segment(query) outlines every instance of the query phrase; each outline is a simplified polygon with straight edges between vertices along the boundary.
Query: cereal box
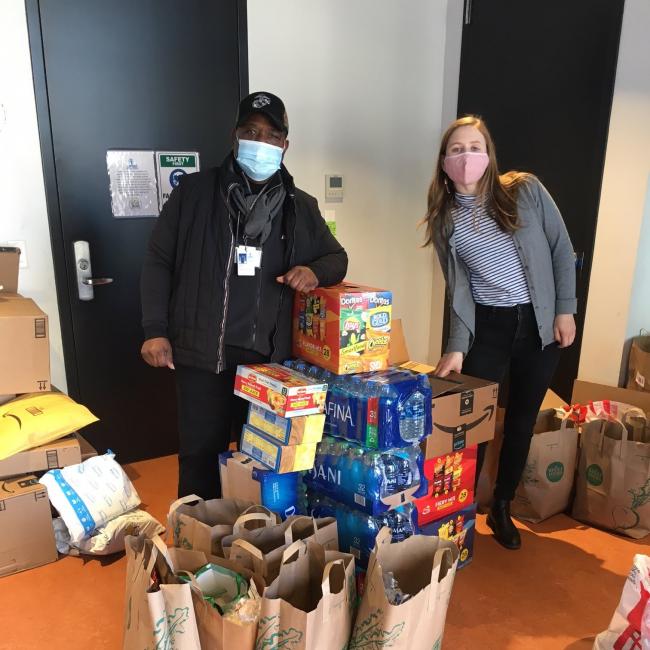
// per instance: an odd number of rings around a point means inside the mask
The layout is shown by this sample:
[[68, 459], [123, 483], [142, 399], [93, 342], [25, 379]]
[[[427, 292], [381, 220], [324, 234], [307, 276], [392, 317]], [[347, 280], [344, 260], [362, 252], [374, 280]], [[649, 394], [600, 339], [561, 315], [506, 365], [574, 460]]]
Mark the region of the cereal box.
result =
[[255, 364], [251, 365], [238, 366], [234, 390], [235, 394], [252, 403], [285, 418], [319, 414], [324, 413], [327, 390], [327, 385], [320, 382], [313, 381], [305, 376], [279, 364]]
[[464, 508], [474, 501], [474, 488], [477, 458], [477, 445], [426, 460], [424, 464], [424, 473], [428, 483], [428, 494], [416, 500], [416, 507], [418, 511], [418, 520], [420, 527]]
[[322, 439], [325, 421], [325, 415], [323, 414], [284, 418], [255, 404], [251, 403], [249, 407], [247, 422], [267, 435], [277, 440], [284, 445], [294, 445], [304, 443], [317, 443]]
[[476, 512], [476, 504], [471, 504], [462, 510], [446, 516], [425, 526], [420, 526], [420, 533], [426, 535], [435, 536], [452, 541], [458, 546], [460, 554], [458, 568], [459, 570], [470, 563], [473, 557], [473, 551], [475, 534]]
[[249, 425], [244, 424], [240, 445], [240, 450], [270, 469], [279, 474], [308, 470], [314, 466], [317, 443], [310, 443], [288, 446], [282, 445], [276, 440]]
[[293, 324], [293, 355], [338, 374], [348, 374], [385, 369], [388, 365], [392, 304], [392, 292], [348, 283], [344, 283], [330, 288], [319, 288], [307, 294], [297, 293], [294, 301]]

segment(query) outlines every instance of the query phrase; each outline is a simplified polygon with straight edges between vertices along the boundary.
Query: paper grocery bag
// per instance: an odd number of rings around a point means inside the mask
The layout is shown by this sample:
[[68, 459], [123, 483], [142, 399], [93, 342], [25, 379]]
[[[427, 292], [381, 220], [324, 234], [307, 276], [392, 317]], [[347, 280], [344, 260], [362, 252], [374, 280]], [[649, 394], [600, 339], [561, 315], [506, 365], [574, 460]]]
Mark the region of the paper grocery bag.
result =
[[273, 582], [278, 575], [285, 550], [296, 541], [315, 541], [328, 550], [338, 550], [338, 535], [337, 522], [334, 517], [316, 519], [305, 516], [291, 516], [281, 524], [272, 527], [248, 531], [235, 527], [238, 532], [222, 540], [224, 551], [228, 551], [229, 557], [262, 576], [269, 583]]
[[216, 499], [205, 501], [194, 494], [177, 500], [170, 507], [168, 515], [168, 530], [173, 536], [173, 545], [190, 550], [198, 550], [205, 553], [223, 557], [223, 551], [221, 543], [222, 538], [232, 534], [234, 525], [239, 517], [245, 514], [257, 513], [266, 515], [268, 525], [280, 523], [280, 518], [265, 507], [237, 499]]
[[607, 630], [601, 633], [596, 637], [593, 650], [621, 650], [626, 649], [633, 650], [647, 647], [648, 631], [648, 616], [644, 614], [650, 599], [650, 558], [646, 555], [636, 554], [634, 558], [632, 568], [624, 585], [620, 601]]
[[579, 469], [576, 480], [576, 494], [573, 507], [573, 515], [576, 519], [638, 539], [645, 537], [650, 531], [650, 444], [628, 440], [628, 431], [622, 422], [614, 420], [596, 419], [582, 425]]
[[193, 574], [201, 567], [208, 563], [216, 564], [238, 573], [249, 582], [248, 597], [255, 602], [252, 607], [248, 607], [242, 617], [222, 616], [220, 612], [204, 600], [197, 585], [191, 590], [201, 647], [212, 650], [253, 650], [256, 640], [261, 594], [265, 590], [266, 583], [257, 575], [233, 561], [207, 555], [202, 552], [192, 551], [179, 548], [172, 548], [168, 551], [170, 564], [175, 572], [183, 574], [191, 579], [191, 586], [196, 584]]
[[144, 535], [126, 537], [125, 544], [127, 561], [124, 634], [123, 650], [200, 650], [201, 648], [191, 589], [190, 584], [184, 584], [174, 576], [165, 557], [166, 548], [158, 536], [150, 539]]
[[260, 650], [283, 648], [294, 650], [343, 650], [347, 648], [352, 626], [354, 604], [356, 600], [355, 571], [354, 557], [348, 554], [325, 550], [320, 544], [312, 541], [297, 541], [285, 551], [278, 577], [264, 592], [255, 649]]
[[578, 432], [575, 423], [566, 417], [561, 418], [555, 409], [540, 411], [537, 419], [526, 464], [511, 507], [511, 514], [520, 519], [537, 523], [568, 509], [574, 483], [577, 455]]
[[[391, 544], [391, 530], [385, 526], [379, 533], [368, 567], [365, 590], [357, 615], [349, 650], [388, 647], [398, 650], [437, 650], [441, 648], [447, 610], [458, 562], [459, 552], [454, 542], [436, 537], [416, 535], [398, 543]], [[391, 574], [396, 580], [401, 591], [410, 597], [400, 604], [392, 605], [386, 594], [384, 578], [386, 574]]]
[[650, 392], [650, 335], [634, 337], [630, 351], [628, 366], [627, 388]]

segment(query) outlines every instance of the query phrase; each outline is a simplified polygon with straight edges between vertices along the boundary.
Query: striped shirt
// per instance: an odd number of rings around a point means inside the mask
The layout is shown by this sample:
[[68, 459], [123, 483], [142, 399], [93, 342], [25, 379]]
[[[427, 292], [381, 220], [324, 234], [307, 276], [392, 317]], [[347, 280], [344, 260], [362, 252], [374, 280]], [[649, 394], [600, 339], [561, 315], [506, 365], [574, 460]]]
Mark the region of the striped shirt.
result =
[[497, 223], [488, 213], [484, 206], [477, 206], [475, 196], [455, 194], [457, 204], [452, 210], [452, 215], [457, 253], [469, 270], [469, 277], [472, 293], [475, 303], [491, 306], [508, 307], [531, 302], [528, 284], [521, 261], [511, 234], [502, 231]]

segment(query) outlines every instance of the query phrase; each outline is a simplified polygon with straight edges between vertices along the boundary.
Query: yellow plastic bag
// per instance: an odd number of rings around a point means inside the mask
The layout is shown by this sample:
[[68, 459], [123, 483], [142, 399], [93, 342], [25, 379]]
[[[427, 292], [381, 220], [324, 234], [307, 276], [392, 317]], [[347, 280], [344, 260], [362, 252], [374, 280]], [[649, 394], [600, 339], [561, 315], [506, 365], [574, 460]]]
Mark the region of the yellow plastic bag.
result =
[[62, 393], [54, 392], [44, 392], [24, 396], [0, 406], [0, 460], [22, 451], [46, 444], [99, 420], [89, 410]]

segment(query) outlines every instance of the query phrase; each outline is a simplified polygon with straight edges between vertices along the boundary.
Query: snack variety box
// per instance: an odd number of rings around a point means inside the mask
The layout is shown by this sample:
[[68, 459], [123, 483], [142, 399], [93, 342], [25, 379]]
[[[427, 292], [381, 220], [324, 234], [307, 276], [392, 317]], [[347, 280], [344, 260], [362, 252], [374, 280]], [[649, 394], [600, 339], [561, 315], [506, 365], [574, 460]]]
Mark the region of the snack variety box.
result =
[[305, 443], [317, 443], [322, 439], [325, 421], [325, 415], [321, 414], [295, 417], [291, 418], [284, 418], [251, 402], [249, 407], [247, 423], [271, 437], [277, 440], [284, 445], [293, 445]]
[[248, 424], [244, 424], [240, 445], [241, 451], [275, 472], [281, 474], [307, 470], [313, 468], [315, 459], [317, 443], [308, 443], [296, 445], [282, 445], [277, 440], [266, 435]]
[[424, 464], [424, 472], [429, 487], [427, 495], [417, 499], [415, 503], [418, 511], [418, 522], [420, 526], [425, 525], [466, 507], [474, 501], [474, 489], [477, 459], [477, 445], [426, 460]]
[[388, 364], [392, 310], [392, 292], [348, 283], [343, 283], [330, 288], [319, 288], [307, 294], [297, 293], [294, 301], [293, 324], [293, 355], [338, 374], [348, 374], [386, 369]]
[[462, 510], [444, 517], [425, 526], [420, 526], [420, 533], [426, 535], [435, 536], [452, 541], [457, 545], [460, 553], [458, 570], [470, 563], [473, 557], [473, 552], [475, 533], [476, 511], [476, 504], [471, 504]]
[[286, 418], [319, 414], [324, 413], [327, 390], [327, 384], [310, 380], [305, 376], [279, 364], [254, 364], [250, 365], [238, 366], [234, 390], [235, 394], [252, 403]]

